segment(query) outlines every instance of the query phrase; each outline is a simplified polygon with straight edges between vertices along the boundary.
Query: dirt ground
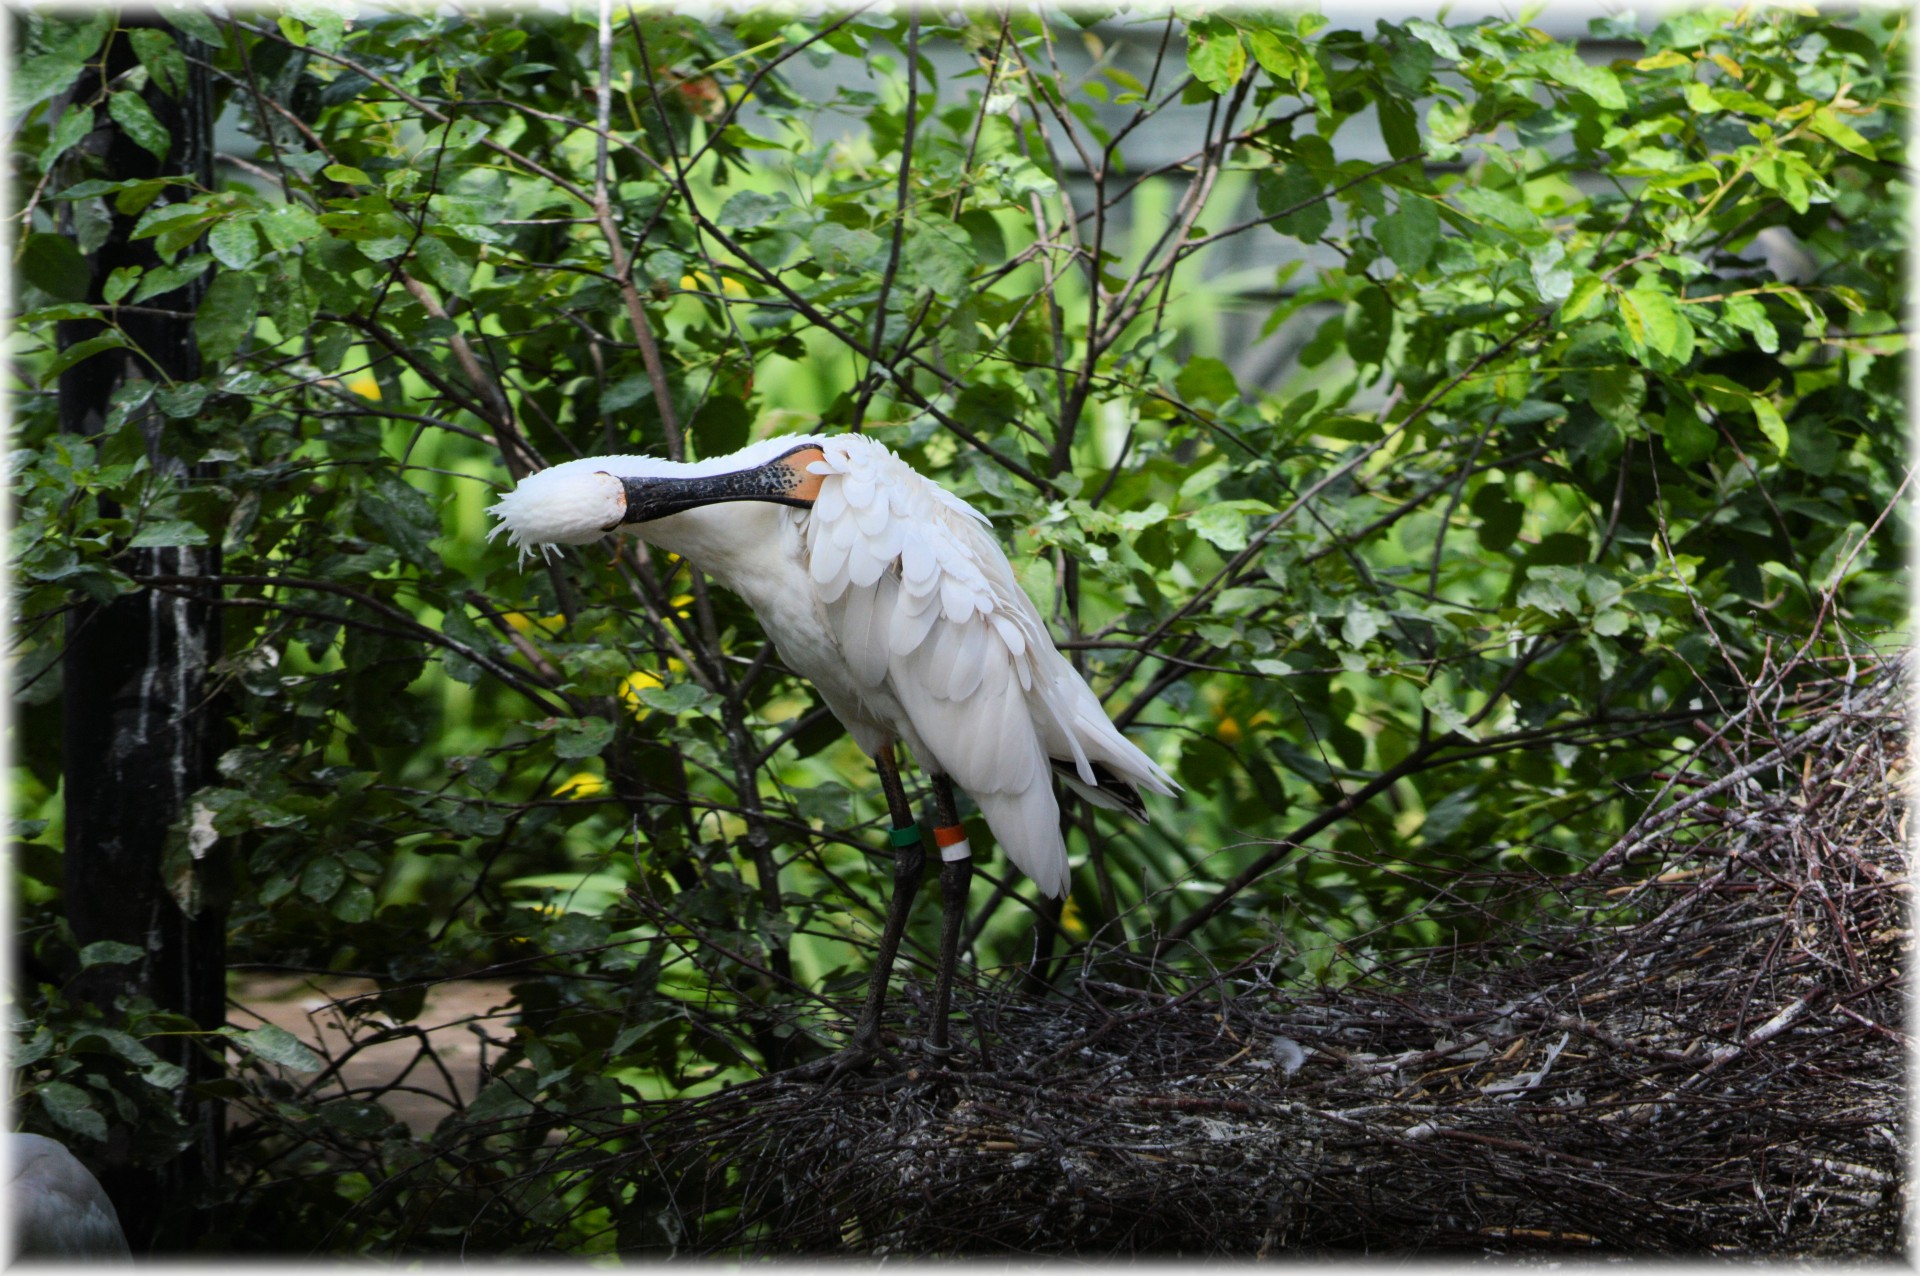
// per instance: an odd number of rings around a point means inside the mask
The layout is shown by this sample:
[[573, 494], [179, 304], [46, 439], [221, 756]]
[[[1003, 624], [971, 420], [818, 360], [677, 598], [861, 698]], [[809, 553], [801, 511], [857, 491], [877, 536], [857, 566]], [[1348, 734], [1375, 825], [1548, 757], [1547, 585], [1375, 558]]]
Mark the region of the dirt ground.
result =
[[[370, 980], [240, 973], [229, 984], [229, 1024], [246, 1030], [267, 1022], [289, 1031], [328, 1061], [343, 1060], [337, 1074], [323, 1082], [322, 1093], [364, 1095], [405, 1077], [381, 1102], [418, 1135], [427, 1135], [451, 1109], [449, 1099], [470, 1102], [483, 1082], [485, 1065], [509, 1030], [500, 1011], [508, 1002], [508, 984], [498, 981], [458, 981], [433, 986], [417, 1022], [445, 1070], [423, 1056], [420, 1038], [410, 1035], [350, 1049], [354, 1037], [364, 1040], [374, 1033], [365, 1021], [351, 1037], [341, 1003], [376, 991]], [[314, 1077], [288, 1074], [295, 1084], [310, 1084]]]

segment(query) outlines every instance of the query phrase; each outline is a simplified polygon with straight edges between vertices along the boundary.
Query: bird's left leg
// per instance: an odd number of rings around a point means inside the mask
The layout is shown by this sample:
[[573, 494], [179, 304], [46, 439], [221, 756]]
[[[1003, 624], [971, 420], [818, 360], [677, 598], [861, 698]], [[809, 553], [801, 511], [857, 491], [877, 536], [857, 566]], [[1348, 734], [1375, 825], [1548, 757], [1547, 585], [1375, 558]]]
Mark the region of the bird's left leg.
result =
[[929, 1054], [944, 1057], [953, 1053], [948, 1036], [948, 1020], [961, 931], [965, 922], [971, 875], [973, 870], [970, 847], [960, 822], [952, 783], [943, 775], [932, 775], [936, 823], [935, 836], [943, 857], [940, 872], [943, 919], [932, 1027], [923, 1045]]
[[920, 832], [899, 774], [894, 745], [889, 742], [874, 759], [893, 822], [894, 887], [887, 920], [878, 948], [865, 1006], [846, 1047], [831, 1058], [830, 1071], [833, 1076], [871, 1060], [879, 1051], [879, 1028], [889, 977], [924, 870], [924, 854]]

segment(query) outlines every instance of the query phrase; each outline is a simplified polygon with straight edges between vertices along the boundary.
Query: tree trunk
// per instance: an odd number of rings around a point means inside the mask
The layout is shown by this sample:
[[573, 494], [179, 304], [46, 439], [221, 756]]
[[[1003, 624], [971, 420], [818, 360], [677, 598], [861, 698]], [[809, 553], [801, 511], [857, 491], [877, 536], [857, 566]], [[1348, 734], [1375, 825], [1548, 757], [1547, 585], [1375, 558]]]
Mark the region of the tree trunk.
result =
[[[224, 892], [213, 886], [210, 863], [176, 839], [172, 865], [167, 856], [169, 829], [179, 822], [193, 792], [213, 779], [222, 723], [208, 674], [222, 647], [219, 615], [210, 586], [194, 599], [147, 590], [70, 613], [64, 662], [65, 901], [77, 943], [116, 939], [147, 951], [143, 963], [94, 966], [74, 989], [113, 1019], [120, 999], [141, 997], [212, 1030], [224, 1024]], [[193, 1087], [213, 1076], [218, 1066], [192, 1040], [175, 1036], [151, 1044], [188, 1073], [176, 1100], [197, 1135], [195, 1145], [160, 1169], [134, 1164], [131, 1131], [116, 1129], [109, 1143], [106, 1182], [136, 1252], [184, 1248], [196, 1233], [193, 1207], [220, 1168], [221, 1105], [193, 1097]], [[189, 58], [189, 83], [179, 100], [150, 85], [143, 97], [173, 138], [169, 156], [160, 161], [109, 122], [83, 143], [116, 179], [177, 175], [212, 186], [212, 91], [203, 48], [151, 15], [127, 14], [122, 27], [157, 26], [173, 34]], [[89, 358], [60, 376], [59, 399], [63, 429], [86, 436], [103, 434], [116, 391], [155, 372], [130, 350], [112, 350]], [[202, 371], [191, 320], [148, 314], [122, 317], [130, 337], [174, 381], [193, 381]], [[115, 215], [108, 240], [91, 256], [91, 301], [116, 266], [160, 264], [150, 241], [129, 242], [135, 217]], [[218, 548], [130, 550], [133, 573], [208, 576], [219, 572]], [[139, 423], [156, 473], [199, 477], [164, 449], [164, 417], [150, 404]], [[198, 283], [152, 300], [155, 310], [194, 311], [204, 286]], [[111, 81], [137, 64], [127, 39], [111, 40], [104, 74]], [[98, 322], [68, 321], [60, 324], [63, 349], [102, 331]], [[99, 72], [89, 72], [75, 93], [97, 93]]]

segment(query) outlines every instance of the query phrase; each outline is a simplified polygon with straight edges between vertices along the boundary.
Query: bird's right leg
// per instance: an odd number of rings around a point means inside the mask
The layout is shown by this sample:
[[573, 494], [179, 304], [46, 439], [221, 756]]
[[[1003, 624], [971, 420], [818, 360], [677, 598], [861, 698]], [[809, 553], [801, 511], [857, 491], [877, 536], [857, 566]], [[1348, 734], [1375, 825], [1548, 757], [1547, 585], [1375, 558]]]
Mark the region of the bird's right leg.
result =
[[943, 922], [935, 1000], [930, 1032], [923, 1045], [928, 1053], [940, 1059], [952, 1054], [948, 1022], [961, 930], [965, 920], [972, 873], [971, 852], [960, 823], [953, 786], [945, 775], [932, 775], [935, 812], [935, 836], [941, 847], [940, 883], [942, 896]]
[[890, 742], [877, 754], [876, 765], [893, 823], [894, 886], [887, 919], [878, 948], [865, 1004], [847, 1046], [828, 1060], [831, 1076], [869, 1061], [878, 1053], [880, 1023], [889, 977], [924, 870], [924, 853], [920, 832], [899, 773], [894, 744]]

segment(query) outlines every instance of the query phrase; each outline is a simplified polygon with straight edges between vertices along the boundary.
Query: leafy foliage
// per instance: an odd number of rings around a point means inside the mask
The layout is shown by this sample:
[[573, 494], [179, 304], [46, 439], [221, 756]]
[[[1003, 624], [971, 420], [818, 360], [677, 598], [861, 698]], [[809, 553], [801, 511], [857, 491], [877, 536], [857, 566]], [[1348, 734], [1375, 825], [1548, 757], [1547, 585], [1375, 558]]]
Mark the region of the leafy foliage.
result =
[[[467, 1184], [507, 1180], [523, 1208], [488, 1244], [674, 1244], [653, 1203], [540, 1193], [522, 1178], [545, 1132], [810, 1056], [835, 1029], [815, 994], [857, 984], [886, 873], [871, 770], [738, 600], [629, 544], [524, 568], [484, 537], [491, 494], [543, 462], [603, 451], [713, 457], [774, 431], [865, 429], [996, 518], [1024, 585], [1124, 726], [1188, 787], [1145, 828], [1079, 822], [1068, 940], [1158, 949], [1178, 972], [1250, 964], [1290, 980], [1351, 980], [1389, 949], [1473, 939], [1511, 901], [1498, 876], [1575, 870], [1634, 823], [1655, 774], [1681, 770], [1717, 694], [1809, 655], [1843, 657], [1900, 623], [1904, 229], [1904, 15], [1697, 10], [1645, 29], [1607, 18], [1593, 32], [1635, 51], [1601, 64], [1515, 20], [1341, 27], [1317, 15], [1214, 14], [1194, 22], [746, 13], [706, 24], [662, 10], [471, 19], [422, 10], [354, 18], [300, 5], [128, 30], [106, 12], [28, 13], [15, 74], [18, 301], [13, 543], [22, 926], [44, 980], [15, 1058], [36, 1120], [90, 1138], [173, 1084], [141, 1060], [139, 1035], [180, 1025], [86, 1018], [54, 990], [78, 962], [58, 923], [60, 616], [74, 602], [179, 585], [129, 573], [129, 546], [220, 546], [227, 643], [216, 664], [236, 740], [186, 822], [225, 854], [236, 961], [374, 979], [355, 1015], [412, 1019], [427, 982], [474, 971], [515, 975], [520, 1024], [487, 1089], [439, 1137], [465, 1159], [414, 1215], [359, 1176], [312, 1178], [314, 1129], [403, 1158], [415, 1183], [435, 1164], [372, 1104], [253, 1103], [254, 1156], [283, 1170], [281, 1218], [359, 1209], [371, 1244], [468, 1239]], [[122, 318], [208, 278], [192, 322], [207, 375], [128, 384], [99, 436], [60, 433], [53, 378], [131, 340]], [[225, 120], [247, 137], [215, 185], [121, 178], [85, 140], [109, 126], [156, 155], [173, 145], [142, 94], [182, 92], [187, 56], [211, 60]], [[991, 872], [980, 884], [975, 952], [984, 967], [1027, 957], [1033, 916]], [[1253, 377], [1217, 333], [1224, 312], [1252, 313], [1296, 355], [1285, 377]], [[88, 264], [118, 214], [157, 261], [97, 279]], [[141, 69], [88, 101], [69, 94], [85, 66], [126, 38]], [[159, 415], [169, 452], [218, 476], [189, 482], [150, 465], [140, 424]], [[1203, 141], [1177, 156], [1135, 157], [1156, 119]], [[822, 104], [789, 82], [809, 64], [838, 86]], [[55, 325], [85, 316], [106, 332], [63, 349]]]

